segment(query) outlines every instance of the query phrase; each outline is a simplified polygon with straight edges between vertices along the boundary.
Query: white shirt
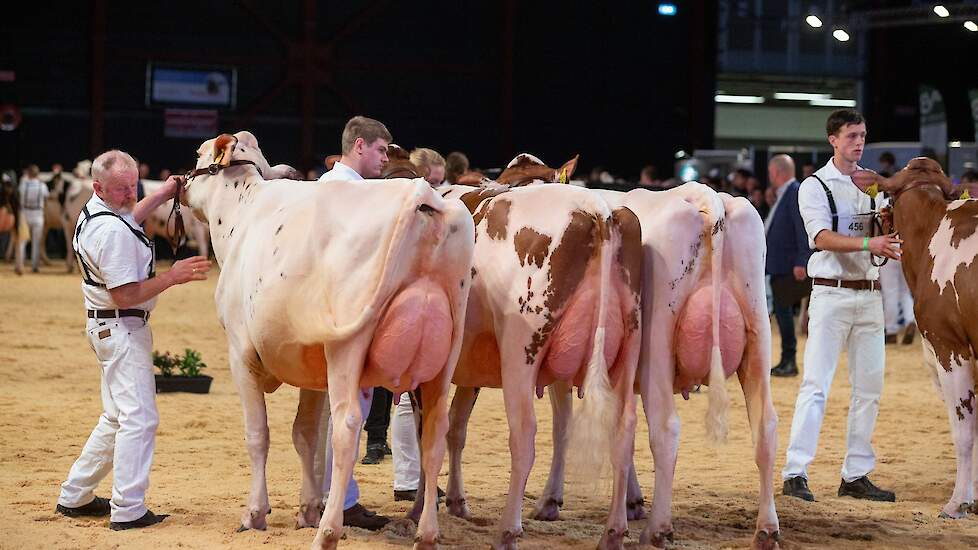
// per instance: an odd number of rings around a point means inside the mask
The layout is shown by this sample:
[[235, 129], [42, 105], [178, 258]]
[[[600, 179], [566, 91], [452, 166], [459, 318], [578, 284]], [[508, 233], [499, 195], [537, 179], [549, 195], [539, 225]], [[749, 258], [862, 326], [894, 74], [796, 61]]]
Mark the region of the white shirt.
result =
[[339, 161], [335, 161], [332, 169], [324, 173], [318, 180], [319, 182], [336, 181], [350, 181], [363, 180], [364, 178], [357, 172], [355, 170]]
[[[850, 176], [843, 175], [831, 160], [815, 173], [831, 191], [835, 202], [838, 216], [837, 232], [842, 235], [860, 237], [870, 236], [872, 218], [868, 214], [871, 210], [871, 199], [854, 184]], [[869, 251], [845, 252], [816, 251], [810, 258], [807, 268], [810, 277], [844, 280], [878, 280], [880, 269], [871, 264]], [[832, 216], [825, 190], [813, 176], [802, 181], [799, 191], [799, 207], [808, 237], [810, 247], [815, 248], [815, 237], [823, 230], [832, 230]], [[877, 209], [883, 204], [882, 196], [878, 196], [876, 202]]]
[[[148, 278], [151, 264], [155, 261], [153, 250], [145, 245], [126, 225], [139, 230], [132, 213], [119, 214], [125, 222], [113, 216], [99, 216], [86, 221], [77, 237], [77, 251], [90, 271], [90, 276], [94, 281], [105, 284], [107, 288], [90, 285], [82, 280], [81, 284], [86, 309], [118, 309], [108, 290], [131, 283], [144, 281]], [[104, 211], [112, 211], [102, 199], [94, 194], [86, 205], [90, 215]], [[158, 300], [154, 297], [133, 307], [151, 312]], [[75, 232], [85, 219], [84, 212], [80, 217]], [[83, 278], [85, 273], [82, 267]]]
[[25, 178], [20, 181], [19, 189], [21, 209], [25, 211], [32, 210], [40, 211], [44, 209], [49, 192], [46, 184], [35, 178]]

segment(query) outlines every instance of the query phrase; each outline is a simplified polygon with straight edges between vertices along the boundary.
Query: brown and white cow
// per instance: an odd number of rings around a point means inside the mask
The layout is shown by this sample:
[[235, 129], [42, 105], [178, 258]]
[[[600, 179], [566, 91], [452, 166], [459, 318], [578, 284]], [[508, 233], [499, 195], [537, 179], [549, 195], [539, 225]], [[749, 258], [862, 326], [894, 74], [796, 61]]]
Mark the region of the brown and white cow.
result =
[[637, 218], [626, 208], [611, 209], [603, 199], [583, 189], [562, 185], [538, 185], [511, 189], [505, 186], [477, 189], [456, 185], [438, 191], [461, 199], [473, 214], [476, 227], [476, 243], [464, 342], [453, 381], [458, 387], [451, 407], [451, 425], [448, 437], [450, 469], [446, 502], [450, 514], [469, 518], [462, 479], [461, 454], [465, 443], [467, 422], [481, 387], [502, 388], [510, 433], [511, 473], [507, 501], [493, 547], [514, 548], [522, 531], [521, 512], [526, 481], [534, 460], [536, 423], [532, 399], [550, 385], [577, 386], [585, 404], [575, 420], [576, 450], [586, 454], [581, 463], [592, 464], [610, 458], [614, 476], [612, 502], [600, 548], [622, 548], [627, 529], [625, 494], [636, 419], [632, 389], [639, 350], [640, 312], [638, 279], [641, 271], [641, 236]]
[[[770, 329], [764, 286], [764, 226], [750, 202], [719, 193], [699, 183], [690, 183], [668, 191], [635, 190], [628, 193], [597, 190], [612, 206], [623, 206], [633, 211], [641, 221], [643, 246], [642, 349], [635, 389], [641, 394], [649, 426], [651, 448], [656, 468], [652, 512], [640, 541], [660, 547], [673, 538], [671, 515], [672, 488], [679, 441], [679, 420], [672, 394], [681, 393], [685, 398], [696, 384], [710, 385], [706, 424], [708, 437], [717, 442], [726, 439], [726, 412], [728, 401], [723, 381], [736, 371], [746, 398], [760, 477], [760, 500], [754, 547], [776, 547], [781, 536], [773, 496], [773, 484], [777, 421], [770, 390]], [[568, 392], [550, 391], [554, 412], [554, 460], [545, 489], [536, 503], [535, 519], [557, 520], [563, 496], [563, 434], [572, 405]], [[633, 465], [629, 476], [628, 519], [639, 519], [644, 515], [641, 491]], [[521, 173], [532, 171], [536, 179], [559, 173], [528, 154], [509, 165], [530, 163], [543, 165], [535, 168], [522, 167]]]
[[[461, 343], [469, 288], [474, 229], [471, 217], [461, 202], [441, 199], [423, 179], [332, 183], [327, 186], [288, 180], [265, 181], [270, 169], [251, 133], [241, 132], [208, 140], [198, 149], [197, 176], [187, 183], [186, 202], [209, 222], [215, 255], [222, 269], [215, 294], [219, 319], [227, 332], [231, 370], [243, 403], [247, 445], [252, 465], [251, 494], [242, 518], [242, 528], [265, 529], [269, 505], [265, 474], [269, 437], [264, 396], [284, 383], [301, 388], [292, 438], [302, 462], [302, 489], [298, 526], [320, 525], [313, 547], [334, 548], [342, 534], [342, 504], [355, 459], [355, 440], [362, 420], [358, 397], [361, 388], [384, 386], [396, 392], [418, 390], [423, 397], [423, 468], [428, 489], [418, 527], [417, 547], [434, 547], [438, 538], [436, 480], [444, 456], [449, 386]], [[321, 488], [313, 469], [325, 389], [328, 393], [334, 429], [331, 490], [320, 522]]]
[[957, 472], [953, 493], [940, 515], [945, 518], [961, 518], [968, 512], [978, 514], [978, 425], [976, 421], [976, 378], [978, 374], [975, 351], [978, 346], [978, 234], [978, 200], [951, 200], [955, 195], [950, 181], [936, 161], [922, 157], [911, 160], [904, 169], [887, 179], [868, 171], [857, 171], [852, 178], [858, 187], [867, 192], [873, 184], [892, 196], [892, 217], [894, 228], [903, 240], [901, 263], [914, 303], [914, 313], [923, 339], [924, 359], [936, 381], [947, 409], [956, 452]]

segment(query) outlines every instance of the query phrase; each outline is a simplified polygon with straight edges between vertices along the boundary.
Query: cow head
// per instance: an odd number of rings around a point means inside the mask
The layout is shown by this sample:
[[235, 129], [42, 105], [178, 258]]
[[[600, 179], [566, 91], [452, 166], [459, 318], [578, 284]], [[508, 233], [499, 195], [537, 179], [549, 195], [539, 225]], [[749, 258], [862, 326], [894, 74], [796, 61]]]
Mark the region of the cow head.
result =
[[197, 153], [198, 157], [196, 165], [197, 170], [215, 165], [224, 168], [232, 166], [232, 162], [251, 164], [263, 175], [272, 173], [271, 167], [258, 146], [258, 142], [254, 135], [247, 131], [240, 131], [233, 135], [229, 134], [223, 134], [205, 142], [199, 147]]
[[429, 174], [426, 169], [411, 162], [409, 154], [407, 150], [395, 144], [391, 143], [387, 151], [388, 161], [384, 166], [380, 177], [384, 179], [399, 178], [412, 178], [425, 177]]
[[862, 191], [874, 197], [878, 191], [885, 191], [894, 198], [894, 202], [903, 192], [917, 187], [926, 186], [935, 187], [941, 191], [947, 200], [956, 198], [951, 181], [947, 178], [938, 162], [932, 159], [924, 157], [918, 157], [911, 160], [906, 166], [891, 177], [887, 178], [868, 170], [857, 170], [852, 177], [853, 182]]
[[286, 164], [280, 164], [270, 167], [269, 172], [263, 174], [265, 180], [285, 179], [289, 180], [304, 181], [305, 179], [304, 175], [296, 169]]
[[554, 183], [558, 182], [565, 183], [569, 181], [575, 170], [579, 154], [557, 169], [550, 168], [534, 155], [523, 153], [514, 158], [496, 180], [499, 183], [514, 186], [520, 186], [535, 183]]

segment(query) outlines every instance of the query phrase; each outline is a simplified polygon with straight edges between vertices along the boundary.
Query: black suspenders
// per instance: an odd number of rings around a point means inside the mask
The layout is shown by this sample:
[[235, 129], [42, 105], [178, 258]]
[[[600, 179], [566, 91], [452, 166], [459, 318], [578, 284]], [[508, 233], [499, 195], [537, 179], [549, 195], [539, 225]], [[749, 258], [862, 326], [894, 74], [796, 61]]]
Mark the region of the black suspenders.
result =
[[[822, 186], [826, 194], [830, 209], [832, 221], [832, 231], [838, 234], [838, 219], [839, 217], [837, 207], [832, 192], [821, 178], [815, 174], [812, 174], [811, 177], [815, 178]], [[875, 198], [870, 197], [871, 205], [871, 211], [875, 213], [876, 209]]]
[[79, 237], [82, 231], [91, 219], [102, 216], [110, 216], [118, 219], [124, 223], [125, 225], [142, 244], [151, 250], [151, 257], [148, 272], [148, 278], [153, 278], [155, 275], [155, 247], [153, 241], [141, 231], [134, 228], [120, 216], [110, 211], [102, 211], [91, 215], [86, 204], [82, 211], [84, 218], [78, 225], [75, 232], [73, 242], [76, 258], [81, 269], [83, 280], [86, 284], [102, 288], [106, 288], [106, 284], [95, 281], [92, 277], [93, 268], [92, 270], [82, 257], [79, 245]]

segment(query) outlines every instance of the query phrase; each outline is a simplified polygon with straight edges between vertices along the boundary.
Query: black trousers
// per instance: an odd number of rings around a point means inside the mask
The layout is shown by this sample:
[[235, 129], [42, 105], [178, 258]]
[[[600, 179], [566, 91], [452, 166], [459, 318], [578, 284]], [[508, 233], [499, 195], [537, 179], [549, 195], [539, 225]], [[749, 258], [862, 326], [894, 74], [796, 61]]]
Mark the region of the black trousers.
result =
[[373, 390], [373, 398], [370, 411], [365, 423], [364, 429], [367, 434], [367, 446], [378, 445], [385, 445], [387, 441], [387, 435], [390, 422], [390, 415], [392, 406], [393, 392], [381, 387], [375, 387]]

